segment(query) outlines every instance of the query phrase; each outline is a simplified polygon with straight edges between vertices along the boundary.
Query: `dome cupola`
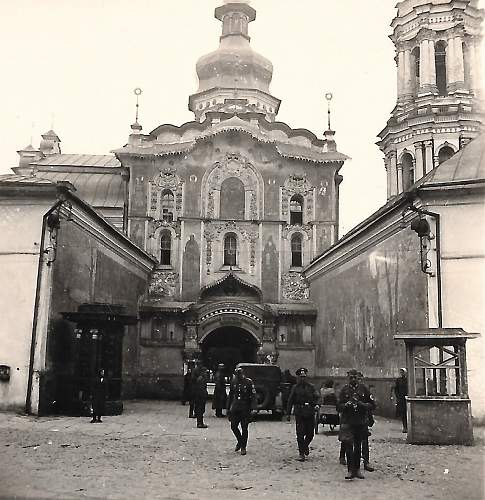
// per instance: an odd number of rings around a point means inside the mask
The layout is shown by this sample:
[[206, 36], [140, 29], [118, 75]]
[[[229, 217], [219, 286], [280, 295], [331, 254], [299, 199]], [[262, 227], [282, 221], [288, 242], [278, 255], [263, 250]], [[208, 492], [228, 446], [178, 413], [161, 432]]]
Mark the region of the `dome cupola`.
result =
[[199, 84], [197, 93], [189, 97], [189, 109], [194, 112], [198, 120], [203, 121], [207, 111], [261, 112], [272, 122], [277, 113], [280, 102], [268, 92], [272, 77], [273, 67], [270, 61], [257, 53], [250, 47], [250, 38], [248, 34], [248, 24], [256, 18], [256, 11], [245, 1], [226, 2], [215, 10], [215, 17], [222, 22], [222, 33], [218, 49], [213, 52], [203, 56], [198, 61], [196, 67]]

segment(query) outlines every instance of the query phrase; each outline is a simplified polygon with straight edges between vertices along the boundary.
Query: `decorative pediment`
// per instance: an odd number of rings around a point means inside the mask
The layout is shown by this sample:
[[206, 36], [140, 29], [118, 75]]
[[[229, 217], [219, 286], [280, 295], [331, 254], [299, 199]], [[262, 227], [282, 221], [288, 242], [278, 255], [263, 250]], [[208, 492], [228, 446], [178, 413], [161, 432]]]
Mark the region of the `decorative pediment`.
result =
[[233, 299], [238, 298], [243, 300], [262, 302], [262, 291], [257, 287], [244, 281], [232, 272], [229, 272], [222, 278], [206, 286], [201, 289], [199, 298], [203, 301], [218, 298], [224, 297]]

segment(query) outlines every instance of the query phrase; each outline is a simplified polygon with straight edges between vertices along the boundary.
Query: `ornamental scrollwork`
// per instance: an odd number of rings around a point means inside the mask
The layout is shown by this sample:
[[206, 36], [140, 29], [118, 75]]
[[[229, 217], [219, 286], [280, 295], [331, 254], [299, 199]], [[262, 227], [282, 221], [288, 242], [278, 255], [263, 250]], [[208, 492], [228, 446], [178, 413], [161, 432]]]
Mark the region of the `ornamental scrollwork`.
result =
[[181, 234], [181, 226], [179, 221], [154, 220], [148, 222], [148, 238], [154, 238], [159, 228], [173, 229], [177, 238], [180, 238]]
[[288, 216], [291, 197], [297, 194], [301, 195], [305, 200], [306, 212], [306, 217], [308, 220], [312, 220], [314, 193], [314, 186], [312, 186], [305, 175], [292, 175], [287, 178], [281, 189], [282, 198], [281, 213], [284, 219]]
[[303, 277], [300, 273], [291, 272], [289, 273], [283, 274], [281, 279], [282, 285], [282, 294], [284, 299], [294, 301], [303, 301], [308, 300], [309, 296], [309, 289], [308, 285]]
[[178, 281], [178, 274], [172, 271], [159, 271], [154, 271], [150, 277], [148, 285], [148, 291], [151, 298], [174, 297], [176, 294], [176, 289]]
[[306, 224], [302, 225], [295, 224], [293, 225], [285, 225], [282, 230], [282, 236], [285, 240], [286, 239], [294, 232], [304, 232], [310, 240], [312, 236], [312, 227], [310, 224]]

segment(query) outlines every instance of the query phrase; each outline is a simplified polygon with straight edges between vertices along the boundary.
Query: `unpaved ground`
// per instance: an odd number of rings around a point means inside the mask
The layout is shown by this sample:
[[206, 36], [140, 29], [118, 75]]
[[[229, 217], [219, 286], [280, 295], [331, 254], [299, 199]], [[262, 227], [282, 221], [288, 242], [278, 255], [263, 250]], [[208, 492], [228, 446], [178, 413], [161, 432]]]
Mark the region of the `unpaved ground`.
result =
[[366, 474], [366, 480], [344, 481], [345, 467], [338, 464], [338, 442], [336, 436], [321, 433], [315, 437], [309, 461], [303, 463], [297, 462], [294, 423], [259, 420], [251, 424], [247, 456], [242, 456], [234, 452], [234, 441], [227, 420], [214, 418], [208, 404], [207, 421], [209, 429], [195, 429], [195, 421], [186, 417], [188, 408], [172, 402], [139, 401], [126, 403], [124, 415], [106, 418], [103, 424], [90, 424], [89, 419], [64, 417], [38, 418], [0, 413], [0, 498], [59, 499], [249, 499], [324, 499], [353, 500], [365, 499], [408, 500], [414, 499], [479, 500], [485, 498], [483, 489], [485, 428], [475, 429], [476, 446], [415, 446], [406, 444], [397, 421], [378, 419], [371, 438], [371, 458], [376, 467], [376, 472]]

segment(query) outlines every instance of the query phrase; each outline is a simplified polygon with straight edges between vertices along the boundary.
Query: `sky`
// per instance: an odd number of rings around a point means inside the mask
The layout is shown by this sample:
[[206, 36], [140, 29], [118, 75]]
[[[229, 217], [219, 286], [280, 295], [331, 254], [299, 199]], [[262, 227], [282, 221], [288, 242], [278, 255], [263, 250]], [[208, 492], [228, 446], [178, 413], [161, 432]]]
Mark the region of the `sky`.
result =
[[[187, 107], [188, 97], [197, 90], [195, 64], [199, 57], [218, 48], [221, 23], [213, 17], [214, 8], [224, 2], [213, 0], [24, 0], [0, 0], [2, 20], [0, 39], [2, 118], [0, 174], [7, 173], [19, 162], [16, 151], [31, 143], [38, 148], [41, 134], [52, 128], [60, 135], [62, 153], [106, 154], [126, 143], [135, 114], [135, 87], [142, 88], [139, 119], [145, 134], [165, 123], [180, 125], [194, 118]], [[282, 101], [277, 119], [295, 128], [307, 128], [321, 138], [327, 126], [327, 104], [324, 93], [332, 92], [332, 122], [338, 150], [353, 158], [341, 169], [340, 231], [342, 235], [386, 202], [386, 182], [383, 155], [375, 144], [378, 132], [384, 127], [396, 100], [396, 76], [390, 23], [395, 14], [395, 0], [251, 0], [258, 16], [249, 26], [252, 48], [272, 61], [274, 69], [271, 93]]]

